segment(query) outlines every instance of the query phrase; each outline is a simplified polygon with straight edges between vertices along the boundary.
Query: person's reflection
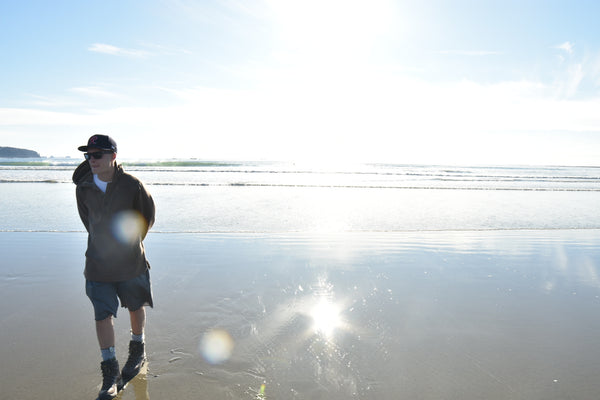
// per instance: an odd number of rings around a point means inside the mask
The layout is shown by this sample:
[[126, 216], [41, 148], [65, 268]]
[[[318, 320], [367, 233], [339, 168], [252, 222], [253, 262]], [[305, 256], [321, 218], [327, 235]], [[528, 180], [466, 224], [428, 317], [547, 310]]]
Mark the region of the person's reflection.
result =
[[135, 400], [149, 400], [148, 388], [147, 373], [147, 363], [140, 371], [138, 375], [131, 380], [126, 386], [125, 390], [129, 392], [133, 391], [135, 396]]

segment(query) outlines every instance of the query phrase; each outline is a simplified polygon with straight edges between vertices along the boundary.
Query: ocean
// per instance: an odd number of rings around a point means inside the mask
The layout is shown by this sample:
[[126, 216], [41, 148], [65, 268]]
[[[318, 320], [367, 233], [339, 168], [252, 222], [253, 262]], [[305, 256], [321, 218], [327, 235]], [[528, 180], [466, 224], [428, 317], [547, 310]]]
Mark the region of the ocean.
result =
[[[149, 311], [146, 335], [149, 369], [132, 381], [119, 399], [291, 399], [554, 400], [595, 398], [600, 391], [600, 318], [600, 169], [591, 167], [532, 166], [310, 165], [275, 162], [241, 162], [186, 160], [122, 160], [127, 171], [143, 180], [157, 205], [156, 222], [145, 241], [151, 268], [155, 307]], [[72, 173], [79, 159], [42, 159], [38, 160], [0, 160], [0, 341], [0, 360], [0, 385], [6, 398], [35, 399], [44, 397], [68, 399], [93, 398], [100, 387], [99, 357], [91, 308], [84, 291], [83, 267], [87, 236], [77, 214]], [[122, 310], [116, 320], [117, 356], [122, 360], [127, 353], [129, 320]]]
[[[126, 170], [144, 181], [157, 203], [157, 220], [153, 230], [157, 232], [369, 232], [532, 229], [600, 229], [600, 214], [597, 209], [600, 198], [600, 167], [524, 166], [442, 166], [371, 164], [336, 166], [315, 166], [278, 162], [244, 162], [177, 160], [146, 161], [122, 160]], [[0, 231], [81, 231], [82, 227], [75, 212], [74, 187], [71, 181], [72, 172], [81, 160], [69, 159], [0, 159], [0, 196], [4, 204], [0, 209]]]

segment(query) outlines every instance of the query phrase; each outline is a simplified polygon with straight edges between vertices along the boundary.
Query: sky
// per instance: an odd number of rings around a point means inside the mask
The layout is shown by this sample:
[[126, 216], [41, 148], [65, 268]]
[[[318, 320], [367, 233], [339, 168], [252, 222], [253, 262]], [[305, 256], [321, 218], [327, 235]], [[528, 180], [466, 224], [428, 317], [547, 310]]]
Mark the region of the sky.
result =
[[43, 156], [82, 157], [76, 148], [94, 134], [110, 134], [119, 144], [119, 157], [131, 159], [172, 158], [196, 158], [206, 160], [261, 160], [336, 163], [362, 162], [448, 164], [600, 165], [600, 23], [600, 2], [593, 0], [408, 0], [205, 0], [108, 0], [0, 1], [0, 145], [36, 150]]

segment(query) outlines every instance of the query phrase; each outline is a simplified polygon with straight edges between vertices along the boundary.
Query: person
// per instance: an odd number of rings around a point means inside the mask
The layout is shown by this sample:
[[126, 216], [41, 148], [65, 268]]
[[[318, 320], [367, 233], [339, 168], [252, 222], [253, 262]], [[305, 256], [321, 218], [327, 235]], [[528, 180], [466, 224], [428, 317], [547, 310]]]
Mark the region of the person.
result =
[[[95, 327], [102, 357], [101, 367], [103, 382], [97, 400], [113, 399], [127, 382], [137, 375], [146, 362], [145, 339], [144, 335], [146, 320], [145, 306], [154, 307], [149, 272], [150, 266], [146, 258], [143, 241], [155, 220], [155, 205], [153, 199], [144, 186], [137, 178], [125, 172], [122, 165], [116, 163], [117, 143], [108, 135], [92, 135], [84, 146], [77, 148], [84, 153], [85, 161], [80, 164], [73, 173], [73, 181], [76, 185], [76, 196], [79, 215], [88, 233], [85, 268], [86, 292], [93, 306], [96, 323]], [[117, 318], [119, 299], [122, 307], [128, 308], [131, 325], [131, 339], [129, 345], [129, 357], [120, 372], [115, 350], [115, 336], [113, 318]]]

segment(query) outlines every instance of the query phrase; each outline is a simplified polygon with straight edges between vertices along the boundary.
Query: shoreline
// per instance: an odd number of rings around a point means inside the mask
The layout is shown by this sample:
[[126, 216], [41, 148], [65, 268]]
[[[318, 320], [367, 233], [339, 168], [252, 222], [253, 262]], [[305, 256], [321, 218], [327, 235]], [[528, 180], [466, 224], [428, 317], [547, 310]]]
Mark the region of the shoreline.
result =
[[[416, 234], [421, 233], [426, 234], [463, 233], [508, 232], [542, 232], [546, 231], [550, 232], [571, 231], [600, 231], [600, 227], [542, 227], [520, 228], [467, 228], [461, 229], [457, 228], [447, 229], [417, 229], [395, 230], [365, 230], [331, 231], [284, 230], [276, 231], [240, 230], [236, 231], [222, 230], [195, 230], [185, 231], [181, 230], [177, 231], [158, 231], [154, 228], [147, 234], [166, 235], [182, 234], [199, 235], [277, 235], [331, 236], [355, 235], [366, 234], [364, 235], [409, 234]], [[86, 230], [68, 230], [32, 229], [0, 229], [0, 233], [77, 233], [86, 234]]]
[[[402, 190], [383, 192], [379, 189], [298, 188], [265, 187], [200, 186], [154, 186], [150, 188], [159, 212], [153, 231], [158, 232], [312, 232], [400, 232], [559, 229], [600, 229], [600, 215], [597, 211], [598, 198], [596, 192], [556, 192], [482, 191]], [[83, 230], [76, 211], [74, 184], [0, 184], [0, 197], [7, 200], [5, 206], [0, 209], [0, 231], [55, 231], [78, 232]]]

